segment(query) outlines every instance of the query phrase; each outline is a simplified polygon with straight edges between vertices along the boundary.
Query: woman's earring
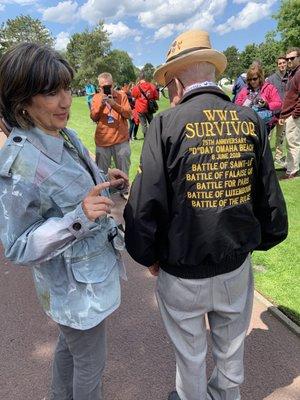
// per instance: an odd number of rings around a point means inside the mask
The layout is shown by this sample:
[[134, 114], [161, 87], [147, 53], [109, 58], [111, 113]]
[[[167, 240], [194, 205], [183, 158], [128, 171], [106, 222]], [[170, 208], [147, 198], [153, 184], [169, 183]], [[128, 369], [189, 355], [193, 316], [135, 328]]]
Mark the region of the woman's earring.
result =
[[24, 114], [25, 116], [27, 112], [24, 108], [22, 111], [23, 116]]

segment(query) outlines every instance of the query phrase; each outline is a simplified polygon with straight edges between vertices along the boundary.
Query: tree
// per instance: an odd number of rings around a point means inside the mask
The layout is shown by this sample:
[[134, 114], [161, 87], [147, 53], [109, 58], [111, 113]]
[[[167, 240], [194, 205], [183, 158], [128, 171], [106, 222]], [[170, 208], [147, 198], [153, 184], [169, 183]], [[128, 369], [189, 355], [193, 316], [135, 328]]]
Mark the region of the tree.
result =
[[276, 61], [278, 56], [283, 53], [284, 55], [283, 49], [282, 42], [276, 40], [276, 34], [273, 30], [265, 35], [265, 41], [258, 46], [258, 58], [262, 61], [262, 65], [265, 75], [265, 76], [269, 76], [272, 72], [273, 73], [276, 68]]
[[240, 62], [242, 70], [244, 71], [248, 70], [248, 69], [254, 60], [258, 60], [259, 58], [258, 46], [256, 44], [252, 43], [252, 44], [247, 45], [240, 55]]
[[111, 45], [107, 31], [104, 30], [103, 22], [100, 21], [98, 25], [94, 29], [90, 31], [87, 29], [81, 33], [76, 33], [72, 36], [68, 45], [67, 46], [67, 58], [70, 63], [76, 72], [74, 82], [74, 87], [78, 88], [82, 88], [87, 80], [96, 83], [97, 81], [97, 77], [102, 70], [107, 68], [105, 61], [105, 57], [109, 54]]
[[153, 65], [150, 63], [146, 63], [142, 69], [141, 71], [144, 75], [146, 80], [150, 82], [153, 80], [153, 77], [155, 69]]
[[243, 72], [243, 69], [240, 64], [240, 55], [238, 49], [234, 46], [229, 46], [224, 52], [225, 55], [227, 59], [227, 67], [223, 76], [233, 80]]
[[282, 42], [286, 50], [289, 47], [299, 47], [300, 35], [300, 0], [282, 0], [280, 8], [277, 14], [276, 13], [273, 17], [278, 21], [277, 30], [281, 35]]
[[48, 29], [43, 25], [39, 19], [34, 19], [28, 15], [22, 15], [12, 19], [8, 19], [4, 24], [3, 22], [0, 31], [0, 52], [1, 54], [8, 50], [12, 46], [24, 42], [34, 42], [51, 46], [55, 45], [54, 44], [54, 39], [52, 35]]
[[110, 72], [113, 76], [114, 82], [121, 86], [122, 86], [126, 83], [133, 82], [136, 80], [136, 75], [132, 61], [127, 52], [115, 49], [116, 50], [111, 51], [104, 60], [107, 66], [107, 72]]

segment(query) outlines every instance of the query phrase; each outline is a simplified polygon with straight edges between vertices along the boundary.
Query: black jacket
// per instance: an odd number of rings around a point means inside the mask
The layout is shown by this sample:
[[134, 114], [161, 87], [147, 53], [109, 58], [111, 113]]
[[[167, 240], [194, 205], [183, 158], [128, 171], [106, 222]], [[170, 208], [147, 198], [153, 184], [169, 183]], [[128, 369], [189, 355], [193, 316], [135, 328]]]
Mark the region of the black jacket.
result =
[[253, 110], [233, 104], [219, 88], [204, 87], [192, 91], [185, 95], [178, 106], [159, 114], [151, 124], [143, 147], [140, 170], [132, 186], [129, 199], [124, 212], [126, 225], [125, 238], [128, 252], [139, 263], [149, 266], [158, 261], [162, 269], [173, 275], [184, 278], [205, 278], [225, 273], [237, 268], [242, 264], [248, 253], [256, 249], [267, 250], [284, 240], [287, 235], [287, 215], [284, 199], [277, 180], [267, 135], [263, 123]]

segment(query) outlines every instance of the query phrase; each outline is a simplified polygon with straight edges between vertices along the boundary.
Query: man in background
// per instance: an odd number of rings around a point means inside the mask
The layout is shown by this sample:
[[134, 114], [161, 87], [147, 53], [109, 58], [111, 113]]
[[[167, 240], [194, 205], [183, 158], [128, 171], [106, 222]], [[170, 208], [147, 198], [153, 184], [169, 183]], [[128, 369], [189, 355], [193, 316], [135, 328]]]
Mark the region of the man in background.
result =
[[234, 83], [232, 90], [233, 98], [232, 97], [232, 102], [234, 103], [237, 96], [241, 89], [245, 86], [246, 86], [246, 75], [248, 75], [244, 72], [239, 76], [238, 77]]
[[[194, 30], [182, 33], [171, 45], [165, 63], [156, 70], [154, 78], [160, 85], [168, 88], [170, 101], [173, 107], [159, 114], [151, 123], [142, 151], [140, 170], [132, 186], [124, 214], [126, 225], [125, 239], [128, 252], [139, 263], [146, 266], [153, 275], [158, 275], [156, 295], [163, 322], [175, 348], [176, 362], [176, 390], [169, 394], [168, 400], [240, 400], [239, 387], [244, 378], [243, 358], [244, 354], [244, 343], [251, 316], [254, 289], [250, 254], [254, 250], [267, 250], [284, 240], [287, 234], [287, 217], [285, 203], [277, 180], [265, 125], [253, 110], [233, 104], [225, 93], [216, 85], [216, 77], [223, 73], [227, 63], [225, 55], [211, 48], [208, 32]], [[206, 357], [207, 345], [205, 315], [209, 322], [215, 368], [208, 382], [206, 376]]]
[[152, 99], [154, 100], [158, 100], [159, 96], [156, 86], [146, 80], [145, 74], [142, 72], [139, 76], [139, 80], [136, 86], [133, 87], [131, 93], [135, 100], [135, 109], [138, 114], [144, 137], [146, 136], [147, 130], [149, 125], [153, 118], [153, 113], [149, 109], [148, 105], [148, 101]]
[[288, 69], [290, 70], [282, 109], [280, 116], [281, 120], [280, 123], [283, 124], [285, 120], [286, 128], [287, 155], [286, 162], [286, 173], [281, 179], [291, 179], [296, 178], [299, 174], [300, 150], [300, 74], [300, 48], [293, 47], [287, 50], [286, 57]]
[[[283, 102], [285, 92], [286, 85], [288, 78], [287, 67], [287, 63], [285, 55], [280, 55], [277, 59], [277, 68], [276, 72], [269, 76], [266, 80], [277, 88], [280, 97]], [[286, 163], [283, 151], [283, 145], [285, 134], [285, 125], [277, 123], [276, 128], [275, 157], [274, 155], [275, 167], [278, 166], [281, 168], [287, 164]], [[277, 116], [279, 118], [280, 111]]]
[[[126, 95], [123, 91], [117, 91], [113, 89], [113, 79], [111, 73], [105, 72], [100, 74], [98, 78], [99, 86], [99, 92], [93, 96], [90, 115], [92, 120], [97, 123], [95, 134], [96, 154], [96, 162], [99, 167], [106, 175], [113, 159], [116, 168], [120, 169], [128, 175], [129, 171], [131, 150], [130, 149], [127, 119], [131, 118], [131, 108]], [[123, 195], [126, 198], [128, 194], [127, 190]]]
[[96, 89], [94, 85], [90, 83], [87, 83], [85, 87], [85, 90], [86, 98], [89, 109], [91, 109], [91, 105], [93, 97], [96, 92]]

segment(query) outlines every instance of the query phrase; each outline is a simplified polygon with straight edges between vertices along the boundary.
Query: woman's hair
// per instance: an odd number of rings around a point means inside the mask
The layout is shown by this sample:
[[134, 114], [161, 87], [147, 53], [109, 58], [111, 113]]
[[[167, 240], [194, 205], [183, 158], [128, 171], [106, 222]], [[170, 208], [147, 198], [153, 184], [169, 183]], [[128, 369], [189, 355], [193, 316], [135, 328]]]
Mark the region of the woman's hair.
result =
[[250, 79], [257, 76], [259, 79], [259, 83], [261, 87], [263, 85], [265, 80], [264, 75], [264, 73], [260, 65], [251, 65], [248, 70], [247, 72], [247, 76], [246, 78], [248, 85], [250, 84], [251, 86], [251, 82]]
[[41, 45], [34, 43], [23, 43], [14, 47], [4, 54], [0, 60], [0, 113], [10, 126], [24, 129], [28, 129], [34, 125], [24, 108], [31, 103], [32, 98], [36, 95], [41, 94], [46, 94], [61, 88], [68, 88], [73, 78], [74, 73], [67, 61], [57, 52], [47, 46]]

